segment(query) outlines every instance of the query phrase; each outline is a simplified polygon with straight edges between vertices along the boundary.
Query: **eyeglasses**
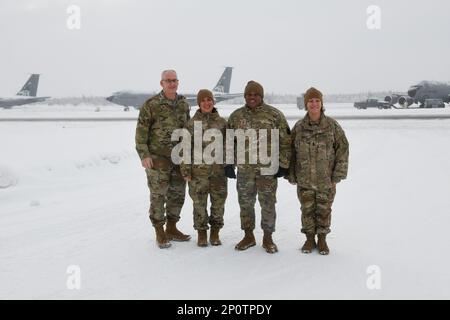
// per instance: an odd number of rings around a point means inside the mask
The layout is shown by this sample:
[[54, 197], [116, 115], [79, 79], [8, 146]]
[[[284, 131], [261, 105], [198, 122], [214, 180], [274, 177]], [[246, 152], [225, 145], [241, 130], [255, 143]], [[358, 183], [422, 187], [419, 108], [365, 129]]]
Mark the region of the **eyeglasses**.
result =
[[176, 79], [163, 79], [165, 80], [161, 80], [163, 81], [170, 84], [171, 83], [176, 83], [180, 80]]

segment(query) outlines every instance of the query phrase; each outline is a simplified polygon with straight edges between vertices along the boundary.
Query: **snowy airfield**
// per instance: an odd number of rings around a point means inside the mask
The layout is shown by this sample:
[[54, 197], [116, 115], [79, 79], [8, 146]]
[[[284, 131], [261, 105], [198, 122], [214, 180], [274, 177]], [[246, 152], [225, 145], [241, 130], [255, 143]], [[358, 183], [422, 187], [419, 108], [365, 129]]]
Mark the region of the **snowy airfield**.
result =
[[[240, 226], [235, 180], [229, 180], [229, 195], [226, 205], [225, 226], [221, 234], [223, 246], [198, 248], [192, 224], [192, 202], [187, 194], [179, 228], [194, 236], [189, 243], [174, 243], [170, 249], [162, 250], [156, 247], [154, 233], [148, 218], [148, 193], [145, 174], [134, 148], [135, 110], [123, 112], [121, 106], [63, 106], [31, 105], [0, 111], [0, 120], [15, 119], [0, 122], [0, 299], [339, 299], [450, 299], [450, 260], [448, 256], [450, 215], [450, 119], [381, 119], [380, 116], [413, 115], [450, 116], [450, 109], [390, 110], [356, 110], [349, 104], [328, 104], [326, 114], [334, 116], [370, 115], [375, 119], [339, 120], [350, 142], [350, 162], [348, 179], [338, 185], [332, 218], [332, 232], [329, 236], [330, 256], [321, 256], [316, 252], [305, 256], [299, 249], [305, 238], [300, 232], [300, 209], [295, 187], [279, 179], [277, 230], [273, 235], [280, 252], [270, 256], [261, 247], [262, 231], [256, 227], [257, 246], [242, 252], [235, 251], [234, 246], [243, 236]], [[281, 105], [291, 126], [305, 114], [294, 105]], [[80, 289], [73, 289], [67, 285], [75, 265], [80, 272]], [[226, 117], [237, 107], [219, 104], [218, 109]], [[18, 121], [32, 118], [51, 121]], [[257, 206], [257, 226], [261, 222]]]

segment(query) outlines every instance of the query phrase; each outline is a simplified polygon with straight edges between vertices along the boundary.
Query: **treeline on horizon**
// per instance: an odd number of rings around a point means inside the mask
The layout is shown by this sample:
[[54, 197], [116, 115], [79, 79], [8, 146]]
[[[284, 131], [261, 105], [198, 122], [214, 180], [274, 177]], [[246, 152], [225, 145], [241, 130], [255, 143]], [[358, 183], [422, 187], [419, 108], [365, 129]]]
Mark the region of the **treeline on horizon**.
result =
[[[44, 102], [44, 104], [53, 105], [112, 105], [114, 104], [104, 99], [106, 97], [98, 96], [71, 96], [69, 97], [60, 97], [52, 98]], [[383, 100], [385, 96], [392, 94], [392, 91], [382, 91], [378, 92], [365, 92], [349, 94], [334, 94], [324, 95], [324, 102], [335, 103], [351, 103], [369, 98], [376, 98]], [[267, 104], [297, 104], [297, 97], [301, 97], [301, 94], [286, 94], [266, 93], [264, 99]], [[221, 102], [224, 104], [244, 104], [244, 97], [240, 98], [236, 98]], [[154, 94], [158, 92], [149, 93], [149, 97]]]

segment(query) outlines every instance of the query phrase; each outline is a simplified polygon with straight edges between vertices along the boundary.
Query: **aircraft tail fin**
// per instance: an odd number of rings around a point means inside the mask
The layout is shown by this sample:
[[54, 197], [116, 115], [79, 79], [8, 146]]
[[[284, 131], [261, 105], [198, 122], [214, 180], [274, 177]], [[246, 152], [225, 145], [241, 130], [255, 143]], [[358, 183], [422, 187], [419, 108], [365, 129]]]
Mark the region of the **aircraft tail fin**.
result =
[[233, 67], [225, 67], [225, 69], [216, 85], [213, 89], [213, 92], [228, 93], [230, 92], [230, 86], [232, 74], [232, 71]]
[[37, 94], [38, 85], [39, 81], [39, 74], [31, 74], [31, 75], [20, 91], [16, 94], [19, 96], [28, 96], [35, 97]]

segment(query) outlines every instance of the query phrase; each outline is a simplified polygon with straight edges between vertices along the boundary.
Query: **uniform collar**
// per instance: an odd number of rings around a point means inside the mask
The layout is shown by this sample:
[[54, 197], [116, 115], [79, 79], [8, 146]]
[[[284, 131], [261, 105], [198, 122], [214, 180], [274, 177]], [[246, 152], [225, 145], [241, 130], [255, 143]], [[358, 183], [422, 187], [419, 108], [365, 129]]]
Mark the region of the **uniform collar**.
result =
[[329, 127], [329, 122], [326, 116], [322, 112], [318, 123], [319, 124], [312, 124], [308, 114], [307, 112], [302, 121], [302, 127], [304, 127], [306, 129], [312, 130], [316, 130], [320, 129], [323, 130]]
[[216, 108], [214, 106], [213, 109], [211, 113], [202, 113], [199, 107], [198, 110], [197, 108], [195, 115], [194, 113], [194, 117], [202, 119], [205, 118], [212, 117], [210, 118], [215, 118], [219, 116], [219, 114]]
[[262, 103], [260, 105], [253, 108], [249, 107], [246, 103], [245, 106], [246, 110], [251, 112], [255, 112], [260, 110], [264, 108], [265, 104], [263, 100]]
[[176, 95], [175, 100], [171, 100], [166, 97], [163, 90], [161, 90], [159, 94], [160, 100], [160, 101], [172, 106], [176, 105], [181, 98], [181, 96], [177, 94]]

